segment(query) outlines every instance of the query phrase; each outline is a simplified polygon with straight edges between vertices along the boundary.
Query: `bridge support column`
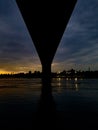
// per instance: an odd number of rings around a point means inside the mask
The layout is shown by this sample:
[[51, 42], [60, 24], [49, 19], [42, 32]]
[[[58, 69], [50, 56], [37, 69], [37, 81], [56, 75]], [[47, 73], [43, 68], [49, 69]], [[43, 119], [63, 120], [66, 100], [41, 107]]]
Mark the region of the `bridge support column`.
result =
[[49, 64], [50, 63], [45, 63], [43, 64], [42, 65], [42, 78], [48, 81], [50, 78], [51, 80], [51, 63]]

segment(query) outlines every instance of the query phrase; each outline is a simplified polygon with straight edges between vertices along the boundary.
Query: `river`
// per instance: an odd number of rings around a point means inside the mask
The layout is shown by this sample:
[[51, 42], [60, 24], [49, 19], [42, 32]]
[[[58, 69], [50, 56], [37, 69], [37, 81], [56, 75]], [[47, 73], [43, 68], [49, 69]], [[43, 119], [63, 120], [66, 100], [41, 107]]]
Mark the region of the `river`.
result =
[[13, 78], [3, 79], [4, 78], [0, 79], [0, 130], [5, 129], [26, 129], [30, 130], [32, 129], [43, 128], [48, 129], [46, 128], [51, 128], [58, 129], [56, 128], [65, 129], [75, 129], [79, 130], [86, 129], [86, 130], [91, 128], [93, 130], [97, 128], [98, 114], [98, 79], [80, 79], [74, 78], [76, 79], [55, 78], [51, 80], [51, 83], [45, 84], [43, 86], [42, 80], [38, 78], [31, 79], [21, 78]]

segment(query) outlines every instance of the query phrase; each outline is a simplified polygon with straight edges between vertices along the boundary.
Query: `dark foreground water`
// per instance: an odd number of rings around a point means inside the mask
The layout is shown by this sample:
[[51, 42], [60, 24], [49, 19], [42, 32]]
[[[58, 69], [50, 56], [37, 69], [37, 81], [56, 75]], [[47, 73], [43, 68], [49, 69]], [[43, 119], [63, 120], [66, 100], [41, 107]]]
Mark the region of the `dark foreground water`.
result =
[[60, 129], [70, 130], [74, 129], [81, 130], [87, 130], [91, 129], [93, 130], [98, 129], [98, 79], [78, 79], [80, 80], [75, 79], [71, 80], [62, 78], [57, 78], [52, 80], [51, 84], [47, 83], [43, 84], [42, 83], [41, 79], [0, 79], [0, 130], [7, 129], [13, 130], [18, 129], [24, 130], [24, 129], [28, 130], [47, 129]]

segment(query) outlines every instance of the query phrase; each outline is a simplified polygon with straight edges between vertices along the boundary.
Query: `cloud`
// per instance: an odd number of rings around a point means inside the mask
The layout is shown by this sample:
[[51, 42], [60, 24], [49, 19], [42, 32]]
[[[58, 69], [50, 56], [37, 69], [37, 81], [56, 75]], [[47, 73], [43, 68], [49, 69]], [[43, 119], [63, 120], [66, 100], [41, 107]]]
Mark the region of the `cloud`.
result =
[[98, 2], [95, 0], [94, 1], [90, 0], [84, 1], [86, 0], [78, 0], [77, 4], [68, 24], [64, 34], [63, 35], [62, 39], [57, 52], [54, 59], [54, 63], [61, 63], [57, 66], [59, 66], [62, 64], [64, 64], [65, 68], [70, 65], [72, 66], [75, 64], [79, 65], [80, 64], [88, 64], [88, 67], [91, 63], [95, 63], [97, 67], [98, 59], [98, 13], [97, 15], [98, 9]]
[[[32, 70], [35, 66], [37, 70], [37, 67], [39, 64], [40, 66], [40, 62], [38, 56], [31, 38], [25, 24], [17, 6], [14, 0], [10, 0], [6, 1], [7, 0], [1, 0], [0, 3], [0, 69], [8, 71], [19, 71], [24, 68], [24, 71], [26, 71], [30, 69], [30, 66]], [[24, 66], [23, 68], [20, 66]], [[38, 67], [38, 69], [40, 68], [42, 67]]]
[[[98, 1], [94, 0], [78, 0], [78, 1], [72, 15], [65, 31], [62, 38], [59, 46], [57, 50], [56, 54], [54, 58], [52, 70], [59, 70], [68, 69], [74, 67], [80, 67], [81, 69], [81, 65], [84, 65], [84, 68], [88, 68], [87, 67], [92, 64], [96, 64], [92, 67], [95, 69], [98, 68], [98, 16]], [[27, 71], [30, 69], [35, 70], [41, 70], [41, 66], [39, 58], [34, 45], [28, 31], [21, 15], [17, 6], [15, 2], [15, 0], [0, 0], [0, 69], [8, 71], [19, 71], [23, 70]]]

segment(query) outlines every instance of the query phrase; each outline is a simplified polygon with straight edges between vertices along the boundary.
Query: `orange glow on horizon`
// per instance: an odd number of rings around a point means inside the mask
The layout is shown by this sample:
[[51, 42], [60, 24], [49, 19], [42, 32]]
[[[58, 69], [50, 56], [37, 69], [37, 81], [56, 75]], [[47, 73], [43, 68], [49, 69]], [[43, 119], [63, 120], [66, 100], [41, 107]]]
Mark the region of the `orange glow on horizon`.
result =
[[11, 74], [22, 73], [26, 73], [24, 72], [14, 72], [2, 70], [0, 70], [0, 74]]
[[0, 74], [9, 74], [12, 73], [4, 70], [0, 70]]

